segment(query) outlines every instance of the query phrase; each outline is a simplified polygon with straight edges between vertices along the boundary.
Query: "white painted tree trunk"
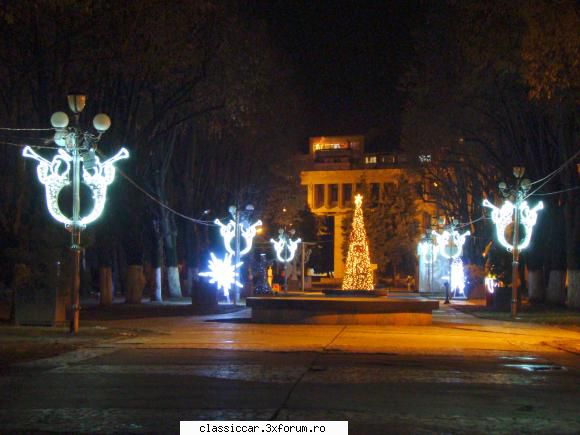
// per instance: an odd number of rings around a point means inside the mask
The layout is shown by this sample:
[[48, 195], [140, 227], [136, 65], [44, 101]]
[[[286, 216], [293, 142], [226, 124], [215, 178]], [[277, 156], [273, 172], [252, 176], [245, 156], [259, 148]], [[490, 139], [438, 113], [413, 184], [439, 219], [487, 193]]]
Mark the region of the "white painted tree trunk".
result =
[[546, 301], [550, 303], [559, 304], [564, 304], [566, 300], [566, 289], [565, 287], [566, 271], [562, 270], [553, 270], [550, 272], [548, 286], [546, 290]]
[[111, 305], [113, 301], [113, 291], [112, 268], [110, 267], [99, 267], [99, 277], [100, 299], [100, 305]]
[[568, 307], [579, 309], [580, 307], [580, 270], [573, 270], [569, 269], [567, 272], [568, 276], [568, 294], [567, 303]]
[[543, 270], [532, 270], [528, 272], [528, 297], [530, 301], [535, 302], [543, 302], [545, 297], [545, 290], [543, 282]]
[[151, 299], [154, 301], [160, 302], [163, 300], [162, 295], [162, 272], [161, 267], [156, 267], [154, 270], [155, 283], [155, 287], [154, 292]]
[[178, 267], [172, 266], [167, 268], [168, 285], [169, 293], [169, 298], [180, 298], [182, 297], [180, 280], [179, 271]]
[[139, 265], [129, 265], [127, 270], [126, 289], [127, 287], [126, 303], [137, 304], [141, 303], [143, 292], [144, 287], [146, 282], [145, 277], [143, 271], [143, 266]]

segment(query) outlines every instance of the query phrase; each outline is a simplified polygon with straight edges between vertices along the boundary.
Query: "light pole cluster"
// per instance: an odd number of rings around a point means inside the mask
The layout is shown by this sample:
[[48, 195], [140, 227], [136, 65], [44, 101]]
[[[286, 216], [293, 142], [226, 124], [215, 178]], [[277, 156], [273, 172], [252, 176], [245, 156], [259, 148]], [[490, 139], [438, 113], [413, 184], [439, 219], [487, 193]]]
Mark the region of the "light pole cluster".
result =
[[[223, 239], [226, 252], [223, 261], [210, 252], [211, 258], [208, 265], [209, 270], [198, 274], [201, 276], [207, 277], [212, 284], [216, 282], [218, 289], [222, 288], [227, 299], [230, 300], [229, 291], [233, 285], [235, 288], [235, 295], [234, 304], [238, 304], [240, 297], [239, 288], [243, 287], [242, 283], [238, 281], [239, 275], [239, 267], [244, 264], [239, 259], [251, 251], [254, 238], [257, 232], [257, 227], [262, 225], [261, 219], [249, 225], [249, 217], [255, 208], [251, 205], [247, 205], [244, 210], [240, 210], [237, 206], [233, 205], [229, 207], [229, 212], [232, 218], [227, 224], [223, 224], [218, 218], [214, 221], [220, 228], [220, 234]], [[245, 244], [244, 249], [240, 249], [240, 238], [244, 238]], [[235, 259], [232, 264], [232, 257]]]
[[[114, 162], [130, 157], [128, 152], [124, 147], [113, 157], [101, 163], [95, 151], [102, 134], [110, 128], [111, 120], [106, 114], [99, 114], [94, 117], [93, 124], [96, 134], [81, 129], [79, 122], [80, 115], [86, 104], [86, 96], [81, 94], [72, 94], [67, 96], [69, 108], [73, 116], [73, 123], [69, 127], [69, 116], [64, 112], [56, 112], [51, 117], [51, 123], [55, 130], [54, 141], [59, 147], [57, 154], [49, 161], [35, 152], [28, 146], [23, 149], [23, 156], [38, 161], [37, 172], [39, 180], [45, 187], [46, 199], [48, 210], [55, 220], [64, 224], [66, 229], [71, 232], [71, 249], [73, 256], [73, 266], [70, 325], [70, 333], [78, 334], [80, 305], [79, 291], [80, 287], [80, 233], [102, 214], [106, 202], [107, 188], [113, 182], [115, 175]], [[81, 182], [89, 187], [94, 201], [93, 208], [87, 215], [81, 217], [80, 188]], [[58, 203], [59, 196], [63, 188], [72, 184], [72, 216], [66, 216], [61, 210]]]
[[274, 247], [278, 261], [284, 264], [284, 291], [287, 291], [287, 266], [294, 258], [298, 245], [302, 240], [299, 238], [292, 240], [291, 237], [293, 237], [295, 233], [295, 229], [292, 229], [287, 232], [283, 229], [279, 229], [279, 233], [278, 240], [270, 239], [270, 241]]
[[[535, 207], [530, 208], [525, 198], [531, 186], [530, 180], [523, 178], [525, 167], [517, 166], [512, 169], [517, 182], [511, 187], [504, 182], [499, 183], [499, 190], [506, 199], [500, 209], [486, 199], [483, 203], [484, 206], [492, 209], [492, 220], [496, 227], [497, 239], [507, 250], [512, 252], [512, 287], [511, 314], [514, 318], [518, 313], [519, 262], [519, 255], [521, 251], [528, 247], [531, 241], [533, 228], [537, 220], [537, 212], [544, 208], [541, 200]], [[512, 225], [511, 244], [508, 240], [506, 231]], [[520, 225], [524, 225], [525, 233], [524, 238], [520, 237]]]

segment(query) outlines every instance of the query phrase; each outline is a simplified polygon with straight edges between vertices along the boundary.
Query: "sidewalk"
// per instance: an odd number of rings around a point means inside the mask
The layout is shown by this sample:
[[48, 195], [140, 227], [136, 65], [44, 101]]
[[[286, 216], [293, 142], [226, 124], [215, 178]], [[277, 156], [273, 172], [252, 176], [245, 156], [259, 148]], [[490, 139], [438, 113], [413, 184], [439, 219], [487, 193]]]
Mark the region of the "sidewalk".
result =
[[[0, 344], [20, 342], [30, 347], [43, 346], [50, 351], [46, 357], [58, 352], [58, 345], [65, 351], [83, 347], [115, 347], [234, 350], [295, 352], [300, 351], [398, 354], [436, 356], [482, 356], [525, 355], [533, 353], [558, 354], [576, 359], [580, 352], [580, 332], [577, 328], [563, 327], [482, 319], [455, 309], [452, 305], [442, 305], [433, 314], [433, 326], [321, 325], [288, 325], [254, 324], [250, 322], [251, 312], [249, 308], [220, 305], [220, 314], [194, 315], [190, 302], [185, 301], [136, 305], [116, 304], [110, 307], [93, 307], [81, 314], [81, 327], [78, 337], [70, 337], [65, 329], [49, 328], [49, 333], [37, 334], [38, 328], [17, 328], [5, 326], [0, 327]], [[461, 301], [466, 305], [473, 302]]]
[[121, 340], [122, 345], [144, 348], [220, 349], [262, 351], [332, 351], [366, 353], [384, 353], [461, 356], [467, 353], [471, 355], [500, 355], [508, 353], [526, 354], [532, 352], [551, 353], [564, 351], [576, 357], [580, 352], [580, 333], [577, 329], [524, 323], [507, 322], [483, 319], [458, 311], [451, 306], [441, 304], [439, 309], [433, 313], [433, 325], [427, 326], [321, 325], [288, 325], [254, 324], [250, 322], [251, 313], [250, 309], [240, 307], [236, 312], [198, 316], [180, 316], [86, 322], [114, 328], [128, 328], [151, 331], [151, 335]]

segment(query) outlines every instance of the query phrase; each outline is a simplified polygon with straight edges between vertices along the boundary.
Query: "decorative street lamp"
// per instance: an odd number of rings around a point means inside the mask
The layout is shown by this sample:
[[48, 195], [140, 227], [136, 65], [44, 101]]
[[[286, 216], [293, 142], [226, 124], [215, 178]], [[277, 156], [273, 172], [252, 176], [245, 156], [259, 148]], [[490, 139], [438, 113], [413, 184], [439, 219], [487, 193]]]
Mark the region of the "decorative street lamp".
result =
[[[453, 222], [440, 234], [435, 231], [434, 235], [437, 239], [439, 255], [449, 260], [449, 284], [452, 290], [455, 290], [460, 296], [464, 296], [465, 278], [463, 268], [463, 263], [461, 259], [462, 252], [466, 237], [470, 235], [470, 231], [461, 234], [455, 229], [455, 225]], [[447, 286], [446, 291], [446, 299], [445, 303], [449, 303], [448, 297]]]
[[[73, 115], [73, 125], [69, 127], [69, 116], [63, 112], [56, 112], [51, 117], [51, 123], [55, 130], [54, 141], [59, 147], [56, 155], [49, 161], [38, 154], [28, 146], [23, 149], [23, 156], [38, 161], [37, 172], [39, 181], [45, 186], [46, 201], [48, 210], [55, 220], [64, 224], [66, 229], [71, 232], [71, 249], [73, 256], [73, 285], [71, 299], [70, 333], [78, 334], [80, 305], [79, 295], [80, 281], [80, 235], [87, 225], [98, 219], [104, 210], [108, 186], [114, 181], [115, 175], [114, 162], [130, 157], [128, 152], [124, 147], [113, 157], [103, 162], [95, 153], [95, 149], [103, 133], [110, 128], [111, 120], [107, 114], [99, 114], [94, 117], [93, 124], [97, 134], [81, 130], [78, 119], [86, 104], [86, 96], [81, 94], [72, 94], [67, 97], [69, 108]], [[72, 217], [66, 216], [59, 207], [58, 198], [63, 188], [72, 184]], [[89, 187], [94, 201], [93, 208], [87, 215], [81, 217], [80, 190], [81, 182]], [[81, 177], [81, 162], [82, 164], [82, 180]]]
[[[516, 179], [516, 185], [509, 188], [505, 182], [499, 182], [499, 189], [506, 200], [500, 209], [486, 199], [482, 202], [484, 206], [492, 209], [492, 220], [496, 227], [497, 240], [509, 251], [513, 253], [512, 268], [512, 286], [511, 317], [517, 316], [518, 308], [519, 255], [521, 251], [528, 247], [531, 241], [533, 228], [537, 220], [537, 212], [543, 208], [543, 203], [540, 201], [534, 208], [530, 208], [528, 204], [524, 199], [531, 186], [530, 180], [522, 178], [526, 168], [517, 165], [513, 169], [513, 173]], [[512, 240], [511, 244], [506, 238], [506, 229], [513, 221]], [[520, 240], [519, 228], [521, 223], [524, 227], [525, 231], [524, 239]]]
[[284, 291], [287, 291], [287, 266], [294, 258], [298, 245], [301, 241], [300, 237], [292, 241], [291, 237], [295, 235], [295, 230], [291, 229], [288, 233], [283, 229], [279, 229], [279, 235], [278, 240], [270, 239], [270, 241], [274, 246], [278, 261], [284, 263]]
[[[252, 248], [253, 240], [257, 232], [257, 227], [262, 225], [261, 219], [251, 224], [248, 223], [248, 218], [255, 208], [251, 205], [247, 205], [245, 210], [240, 210], [235, 206], [230, 206], [229, 211], [233, 219], [224, 225], [218, 218], [214, 221], [220, 228], [220, 234], [223, 238], [226, 254], [223, 260], [218, 259], [213, 253], [210, 253], [211, 259], [208, 266], [210, 270], [198, 274], [201, 276], [208, 277], [211, 283], [217, 283], [218, 289], [222, 288], [229, 304], [230, 299], [229, 292], [231, 285], [235, 287], [235, 297], [234, 304], [238, 303], [240, 298], [239, 289], [243, 287], [242, 283], [238, 280], [239, 276], [239, 268], [244, 264], [240, 260], [240, 258], [250, 252]], [[244, 239], [245, 243], [244, 249], [240, 250], [240, 237]], [[234, 241], [234, 245], [232, 248], [232, 241]]]

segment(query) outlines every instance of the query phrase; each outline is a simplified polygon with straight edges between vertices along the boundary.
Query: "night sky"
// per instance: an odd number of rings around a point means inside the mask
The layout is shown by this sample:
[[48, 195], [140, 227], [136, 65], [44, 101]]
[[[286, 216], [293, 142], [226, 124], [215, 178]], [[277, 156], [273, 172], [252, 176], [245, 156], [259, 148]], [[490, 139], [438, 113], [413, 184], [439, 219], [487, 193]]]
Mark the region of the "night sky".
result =
[[413, 46], [411, 31], [418, 18], [417, 4], [413, 1], [339, 1], [335, 0], [299, 1], [280, 0], [261, 4], [260, 12], [269, 23], [273, 41], [278, 48], [289, 56], [296, 75], [296, 81], [303, 89], [308, 117], [306, 129], [308, 136], [342, 134], [368, 134], [367, 149], [386, 150], [397, 147], [399, 143], [402, 97], [396, 89], [400, 75], [412, 60]]

